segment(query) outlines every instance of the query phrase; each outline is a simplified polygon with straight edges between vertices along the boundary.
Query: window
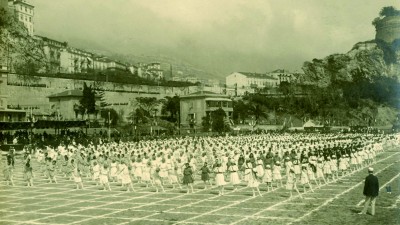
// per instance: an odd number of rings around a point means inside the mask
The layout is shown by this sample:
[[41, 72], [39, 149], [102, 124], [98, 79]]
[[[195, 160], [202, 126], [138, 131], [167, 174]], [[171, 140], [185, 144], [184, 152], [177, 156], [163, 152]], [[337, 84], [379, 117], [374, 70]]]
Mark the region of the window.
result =
[[29, 22], [32, 22], [32, 17], [29, 17]]

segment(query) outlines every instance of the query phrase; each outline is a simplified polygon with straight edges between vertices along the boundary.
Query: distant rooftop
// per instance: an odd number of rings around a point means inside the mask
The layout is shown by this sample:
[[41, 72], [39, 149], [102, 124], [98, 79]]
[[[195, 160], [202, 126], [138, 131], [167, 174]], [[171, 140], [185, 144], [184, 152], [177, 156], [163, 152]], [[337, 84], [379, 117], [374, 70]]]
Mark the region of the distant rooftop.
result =
[[83, 95], [83, 91], [81, 90], [69, 90], [65, 91], [58, 93], [48, 96], [48, 98], [66, 97], [82, 97]]
[[210, 97], [225, 98], [229, 98], [229, 96], [209, 91], [197, 91], [199, 92], [190, 93], [189, 95], [181, 96], [181, 98], [195, 98]]
[[[76, 89], [74, 90], [69, 90], [58, 93], [48, 96], [48, 98], [52, 98], [69, 97], [82, 97], [83, 95], [83, 91], [81, 90]], [[100, 98], [100, 96], [96, 94], [96, 98]]]
[[278, 80], [278, 79], [268, 75], [259, 73], [245, 72], [239, 72], [239, 73], [244, 75], [248, 77], [259, 78], [270, 79], [274, 80]]

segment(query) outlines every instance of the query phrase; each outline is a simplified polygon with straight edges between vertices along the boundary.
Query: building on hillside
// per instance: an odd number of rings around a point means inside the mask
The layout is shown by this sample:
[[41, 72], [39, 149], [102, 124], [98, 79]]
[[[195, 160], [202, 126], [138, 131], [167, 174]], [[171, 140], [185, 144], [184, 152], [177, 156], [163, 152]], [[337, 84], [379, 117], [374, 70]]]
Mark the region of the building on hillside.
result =
[[208, 115], [212, 116], [212, 112], [220, 108], [221, 108], [225, 111], [226, 115], [229, 119], [232, 118], [233, 110], [232, 100], [226, 95], [217, 94], [213, 92], [203, 91], [205, 92], [196, 92], [185, 96], [181, 96], [180, 101], [180, 123], [183, 127], [187, 126], [192, 127], [201, 126], [202, 118]]
[[35, 35], [35, 39], [41, 43], [43, 50], [48, 62], [47, 61], [46, 71], [50, 73], [57, 73], [61, 72], [61, 52], [62, 50], [67, 48], [68, 47], [68, 43], [66, 42], [62, 42], [46, 37]]
[[112, 61], [106, 57], [95, 57], [91, 60], [93, 60], [92, 65], [92, 69], [95, 71], [102, 71], [107, 69], [109, 64]]
[[[48, 96], [49, 101], [50, 105], [50, 112], [54, 113], [58, 119], [63, 120], [74, 120], [79, 118], [81, 114], [79, 111], [78, 105], [80, 104], [79, 102], [83, 95], [83, 90], [68, 90]], [[96, 111], [94, 115], [94, 119], [98, 117], [100, 107], [96, 105]], [[101, 97], [97, 95], [95, 97], [97, 102], [99, 102]], [[84, 119], [86, 119], [84, 114]]]
[[[137, 66], [133, 65], [130, 65], [127, 67], [130, 73], [134, 75], [140, 76], [141, 76], [141, 68]], [[139, 74], [140, 72], [140, 75]]]
[[298, 74], [298, 73], [294, 73], [290, 72], [287, 70], [282, 69], [278, 69], [268, 73], [266, 73], [270, 76], [279, 79], [279, 83], [284, 82], [286, 82], [293, 83], [297, 78], [296, 74]]
[[162, 68], [160, 63], [154, 62], [156, 63], [151, 63], [147, 64], [143, 63], [139, 63], [135, 66], [136, 68], [134, 69], [138, 72], [134, 73], [134, 74], [139, 76], [140, 77], [150, 80], [157, 80], [164, 79], [164, 72]]
[[279, 85], [279, 79], [276, 78], [266, 74], [255, 73], [245, 72], [234, 72], [226, 77], [226, 86], [229, 88], [237, 88], [239, 89], [254, 88], [275, 87]]
[[22, 22], [27, 29], [29, 34], [29, 35], [33, 36], [34, 32], [34, 6], [28, 3], [27, 1], [23, 0], [9, 0], [8, 3], [8, 7], [10, 12], [14, 14], [14, 15], [18, 20], [18, 21]]
[[147, 77], [147, 79], [155, 80], [159, 80], [164, 78], [164, 73], [162, 69], [161, 68], [161, 64], [156, 62], [154, 63], [147, 64], [146, 68], [146, 72], [145, 73]]
[[61, 49], [60, 52], [60, 72], [63, 73], [83, 73], [88, 72], [88, 69], [93, 68], [93, 54], [76, 48], [68, 47], [67, 48]]
[[118, 61], [110, 60], [108, 63], [108, 65], [107, 70], [114, 71], [127, 71], [128, 66], [127, 65], [123, 63]]

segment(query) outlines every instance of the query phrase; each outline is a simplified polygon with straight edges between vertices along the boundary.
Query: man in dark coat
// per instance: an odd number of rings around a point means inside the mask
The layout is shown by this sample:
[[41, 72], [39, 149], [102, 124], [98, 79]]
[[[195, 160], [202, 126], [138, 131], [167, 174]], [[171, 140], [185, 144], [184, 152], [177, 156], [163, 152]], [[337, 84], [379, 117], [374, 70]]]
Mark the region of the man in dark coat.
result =
[[367, 211], [370, 203], [371, 203], [371, 215], [375, 215], [375, 200], [379, 193], [379, 182], [377, 177], [373, 175], [373, 168], [369, 167], [368, 170], [369, 175], [365, 178], [365, 183], [363, 193], [366, 196], [364, 208], [359, 214], [366, 214]]

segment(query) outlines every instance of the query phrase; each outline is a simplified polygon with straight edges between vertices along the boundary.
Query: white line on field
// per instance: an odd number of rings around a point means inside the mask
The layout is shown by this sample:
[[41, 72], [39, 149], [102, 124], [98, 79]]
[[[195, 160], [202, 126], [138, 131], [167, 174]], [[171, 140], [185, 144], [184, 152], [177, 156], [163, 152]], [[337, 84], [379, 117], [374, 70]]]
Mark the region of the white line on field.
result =
[[397, 208], [397, 204], [399, 204], [400, 202], [400, 194], [396, 199], [396, 200], [389, 208], [393, 209], [391, 208]]
[[[349, 192], [357, 187], [363, 183], [365, 181], [361, 181], [347, 190], [339, 194], [338, 194], [334, 197], [327, 200], [322, 204], [312, 210], [300, 217], [289, 223], [287, 224], [289, 225], [295, 223], [293, 222], [298, 222], [302, 220], [306, 217], [310, 215], [316, 211], [320, 210], [323, 207], [327, 205], [334, 200], [339, 198], [341, 196]], [[377, 174], [378, 174], [387, 168], [391, 166], [397, 162], [395, 162], [390, 164], [389, 164], [376, 173]], [[398, 154], [399, 153], [396, 153], [391, 156]]]
[[[386, 185], [390, 183], [394, 180], [400, 176], [400, 173], [399, 173], [390, 180], [384, 184], [383, 184], [379, 190], [379, 191], [386, 187]], [[357, 204], [357, 207], [360, 207], [362, 204], [363, 202], [364, 204], [365, 200], [366, 199], [362, 200]]]
[[[280, 202], [267, 208], [252, 215], [247, 217], [242, 218], [242, 219], [230, 224], [232, 225], [236, 224], [251, 217], [253, 217], [271, 209], [277, 206], [285, 203], [292, 200], [292, 199], [287, 199], [285, 200]], [[349, 189], [336, 196], [332, 198], [327, 200], [324, 204], [328, 204], [330, 199], [331, 200], [332, 200], [338, 196], [343, 194], [343, 193], [347, 192], [352, 189]], [[381, 159], [375, 163], [383, 161], [399, 153], [400, 152], [397, 152], [385, 158]], [[320, 205], [315, 209], [306, 214], [307, 215], [312, 214], [310, 213], [320, 208], [322, 206]], [[344, 176], [349, 176], [359, 171], [354, 171], [350, 173]], [[299, 197], [297, 194], [293, 199]], [[306, 216], [304, 215], [300, 218], [304, 218]], [[322, 185], [322, 186], [326, 185], [330, 185], [328, 184], [330, 183]], [[339, 181], [342, 177], [338, 179]], [[298, 219], [294, 220], [297, 221]], [[288, 223], [291, 224], [292, 222]], [[355, 187], [354, 185], [353, 188]], [[303, 195], [305, 194], [304, 192]]]

